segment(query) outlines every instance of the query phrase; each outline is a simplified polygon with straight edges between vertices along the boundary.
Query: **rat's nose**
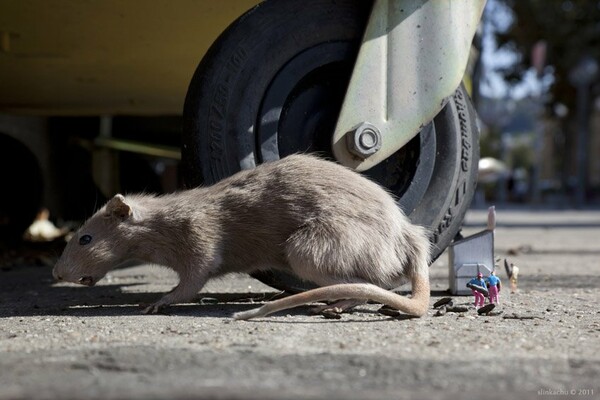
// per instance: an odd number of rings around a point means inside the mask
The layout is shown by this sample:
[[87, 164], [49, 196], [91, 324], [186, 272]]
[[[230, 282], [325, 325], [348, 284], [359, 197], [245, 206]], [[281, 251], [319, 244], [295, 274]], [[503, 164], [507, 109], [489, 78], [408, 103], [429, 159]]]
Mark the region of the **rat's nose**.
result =
[[59, 275], [55, 269], [53, 269], [52, 274], [55, 279], [62, 282], [63, 278], [60, 274]]

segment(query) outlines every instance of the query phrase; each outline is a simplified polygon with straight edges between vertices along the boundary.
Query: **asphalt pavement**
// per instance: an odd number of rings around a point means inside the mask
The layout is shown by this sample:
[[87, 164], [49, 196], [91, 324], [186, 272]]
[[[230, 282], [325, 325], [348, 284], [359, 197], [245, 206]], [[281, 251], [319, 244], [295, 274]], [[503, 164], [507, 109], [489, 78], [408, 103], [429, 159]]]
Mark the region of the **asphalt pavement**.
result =
[[[458, 310], [465, 306], [468, 311], [439, 313], [432, 308], [426, 318], [407, 319], [379, 314], [379, 305], [367, 304], [337, 320], [310, 314], [307, 306], [253, 321], [233, 321], [231, 314], [254, 307], [278, 292], [247, 276], [230, 276], [208, 284], [194, 303], [172, 306], [165, 315], [141, 315], [138, 304], [151, 302], [177, 284], [173, 272], [156, 266], [134, 265], [113, 271], [94, 288], [52, 282], [50, 265], [37, 266], [27, 259], [16, 265], [4, 265], [0, 271], [0, 399], [167, 399], [402, 399], [560, 398], [600, 399], [600, 211], [507, 210], [497, 207], [496, 254], [517, 264], [520, 270], [518, 291], [510, 293], [507, 276], [500, 272], [504, 287], [500, 294], [501, 303], [494, 315], [479, 316], [472, 306], [472, 296], [452, 297]], [[431, 266], [432, 303], [448, 295], [448, 259], [446, 253]], [[464, 228], [465, 236], [480, 231], [486, 224], [485, 210], [469, 211]]]

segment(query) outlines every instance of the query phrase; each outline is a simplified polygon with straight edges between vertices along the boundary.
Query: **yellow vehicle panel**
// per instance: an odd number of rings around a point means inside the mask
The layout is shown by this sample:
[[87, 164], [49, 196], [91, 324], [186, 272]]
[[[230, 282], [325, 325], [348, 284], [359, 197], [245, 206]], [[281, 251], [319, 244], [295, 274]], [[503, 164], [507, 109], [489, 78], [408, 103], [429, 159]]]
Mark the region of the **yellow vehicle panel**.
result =
[[187, 86], [198, 63], [208, 48], [220, 33], [235, 19], [256, 4], [255, 0], [0, 0], [0, 113], [13, 113], [49, 115], [145, 114], [149, 115], [181, 114]]

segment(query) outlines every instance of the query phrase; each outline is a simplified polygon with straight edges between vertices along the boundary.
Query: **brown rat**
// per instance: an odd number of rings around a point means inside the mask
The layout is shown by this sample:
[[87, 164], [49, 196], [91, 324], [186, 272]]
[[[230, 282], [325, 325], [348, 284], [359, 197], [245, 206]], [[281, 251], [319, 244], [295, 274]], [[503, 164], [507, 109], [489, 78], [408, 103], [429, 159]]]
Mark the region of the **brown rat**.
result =
[[[251, 273], [259, 270], [274, 269], [283, 270], [322, 287], [269, 303], [260, 308], [235, 314], [236, 319], [248, 319], [315, 301], [348, 299], [377, 301], [412, 315], [424, 316], [430, 303], [428, 267], [430, 247], [425, 230], [411, 223], [388, 193], [378, 185], [357, 173], [337, 164], [307, 155], [292, 155], [278, 161], [263, 164], [253, 169], [240, 172], [211, 186], [160, 196], [140, 194], [114, 197], [82, 226], [67, 245], [52, 273], [56, 279], [92, 286], [119, 263], [132, 259], [169, 267], [178, 273], [180, 282], [173, 290], [143, 311], [155, 314], [162, 307], [191, 300], [209, 279], [233, 272]], [[412, 283], [413, 295], [410, 299], [388, 290], [408, 282]], [[339, 304], [351, 305], [347, 300]]]

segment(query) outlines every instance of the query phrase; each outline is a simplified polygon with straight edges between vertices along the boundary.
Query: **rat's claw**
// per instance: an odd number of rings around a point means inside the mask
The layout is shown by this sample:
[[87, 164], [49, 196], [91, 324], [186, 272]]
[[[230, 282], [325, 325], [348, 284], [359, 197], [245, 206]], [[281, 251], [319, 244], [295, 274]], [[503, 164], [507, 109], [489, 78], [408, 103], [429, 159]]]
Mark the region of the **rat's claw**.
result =
[[151, 306], [148, 306], [142, 310], [142, 314], [155, 314], [156, 312], [156, 307], [153, 305], [149, 305]]
[[161, 312], [164, 308], [164, 305], [157, 303], [153, 304], [152, 304], [144, 308], [142, 311], [143, 314], [157, 314]]

